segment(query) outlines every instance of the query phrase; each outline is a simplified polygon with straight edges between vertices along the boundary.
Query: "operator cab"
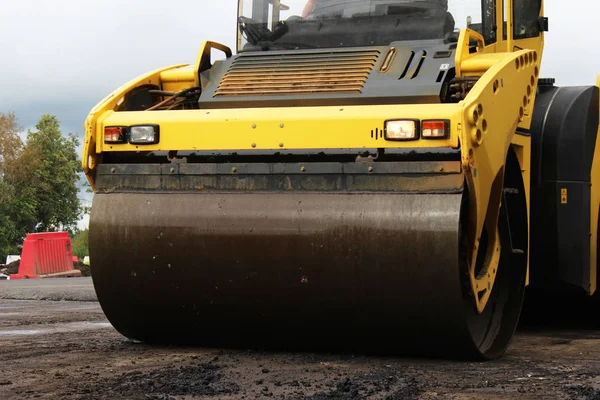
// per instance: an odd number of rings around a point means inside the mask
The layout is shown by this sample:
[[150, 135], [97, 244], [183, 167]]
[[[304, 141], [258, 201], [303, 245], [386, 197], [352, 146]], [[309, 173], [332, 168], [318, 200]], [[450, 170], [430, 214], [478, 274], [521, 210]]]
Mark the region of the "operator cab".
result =
[[[470, 28], [482, 34], [487, 45], [496, 43], [500, 34], [505, 41], [507, 36], [506, 25], [509, 0], [504, 1], [504, 10], [497, 10], [497, 0], [282, 0], [239, 0], [238, 26], [238, 51], [283, 50], [376, 46], [387, 46], [394, 42], [430, 40], [441, 40], [448, 43], [456, 43], [460, 29]], [[511, 0], [514, 13], [514, 39], [524, 39], [538, 36], [542, 30], [546, 30], [545, 21], [540, 21], [541, 0]], [[499, 11], [503, 15], [504, 23], [503, 33], [498, 30]]]
[[481, 28], [482, 24], [481, 13], [482, 4], [480, 0], [469, 0], [465, 1], [449, 0], [284, 0], [285, 4], [277, 0], [240, 0], [239, 20], [239, 51], [274, 50], [283, 50], [373, 46], [385, 46], [398, 41], [443, 40], [453, 42], [457, 40], [459, 30], [464, 27]]

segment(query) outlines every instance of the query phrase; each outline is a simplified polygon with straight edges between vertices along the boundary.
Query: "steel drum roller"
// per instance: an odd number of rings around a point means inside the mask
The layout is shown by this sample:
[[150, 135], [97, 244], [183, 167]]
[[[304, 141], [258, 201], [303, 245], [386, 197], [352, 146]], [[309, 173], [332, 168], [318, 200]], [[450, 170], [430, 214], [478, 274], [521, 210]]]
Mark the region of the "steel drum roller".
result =
[[[492, 358], [504, 350], [518, 318], [522, 294], [516, 281], [524, 279], [524, 272], [501, 267], [492, 299], [483, 314], [478, 314], [469, 296], [461, 252], [461, 216], [464, 206], [463, 193], [442, 194], [338, 193], [181, 193], [139, 192], [135, 193], [97, 193], [94, 199], [91, 221], [90, 244], [94, 284], [101, 304], [111, 323], [126, 337], [153, 342], [191, 342], [203, 345], [258, 346], [311, 349], [324, 348], [383, 350], [388, 353], [443, 355]], [[511, 249], [505, 246], [502, 255]]]

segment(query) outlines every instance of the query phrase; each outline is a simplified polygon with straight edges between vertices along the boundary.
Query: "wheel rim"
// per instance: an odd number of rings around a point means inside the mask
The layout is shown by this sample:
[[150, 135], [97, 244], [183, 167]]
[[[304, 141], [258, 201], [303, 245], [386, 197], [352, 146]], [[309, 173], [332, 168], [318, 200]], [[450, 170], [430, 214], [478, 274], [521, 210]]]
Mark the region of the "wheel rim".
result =
[[[512, 250], [509, 218], [506, 203], [506, 198], [503, 198], [498, 224], [494, 230], [496, 240], [487, 246], [487, 252], [492, 254], [485, 254], [485, 265], [478, 270], [467, 265], [466, 251], [461, 251], [465, 297], [465, 309], [467, 324], [475, 346], [478, 350], [479, 356], [484, 359], [493, 359], [501, 356], [508, 346], [518, 323], [523, 302], [527, 267], [527, 253], [520, 253]], [[484, 298], [477, 298], [482, 291], [472, 290], [479, 285], [489, 285], [485, 291]]]

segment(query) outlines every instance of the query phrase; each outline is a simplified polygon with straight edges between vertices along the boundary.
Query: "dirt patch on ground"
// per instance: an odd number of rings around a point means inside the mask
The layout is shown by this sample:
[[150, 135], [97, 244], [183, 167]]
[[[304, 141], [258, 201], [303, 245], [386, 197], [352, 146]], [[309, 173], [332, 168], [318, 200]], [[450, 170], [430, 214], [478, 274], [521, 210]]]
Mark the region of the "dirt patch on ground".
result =
[[143, 393], [145, 399], [166, 399], [174, 396], [211, 397], [219, 397], [238, 393], [240, 389], [238, 385], [223, 378], [222, 370], [226, 367], [210, 362], [178, 367], [174, 366], [158, 368], [148, 371], [136, 371], [124, 374], [116, 378], [110, 378], [100, 382], [95, 381], [78, 384], [77, 392], [87, 394], [102, 392], [111, 398], [116, 397], [137, 398]]
[[[108, 399], [158, 400], [225, 399], [336, 400], [346, 399], [393, 400], [559, 399], [600, 400], [600, 329], [573, 330], [532, 327], [518, 332], [506, 356], [498, 361], [481, 363], [345, 354], [282, 352], [181, 347], [152, 346], [127, 340], [106, 323], [99, 305], [95, 302], [29, 301], [0, 300], [0, 399], [65, 399], [69, 400]], [[64, 280], [79, 288], [86, 278], [80, 280]], [[76, 328], [58, 330], [64, 324]]]
[[334, 383], [333, 388], [328, 390], [321, 390], [316, 394], [307, 397], [301, 394], [289, 398], [299, 400], [303, 399], [316, 400], [337, 400], [375, 398], [382, 396], [388, 400], [418, 400], [422, 393], [416, 380], [411, 377], [406, 377], [402, 374], [387, 368], [386, 370], [379, 370], [352, 377], [346, 377]]
[[76, 261], [78, 262], [74, 262], [74, 268], [81, 271], [83, 277], [87, 277], [91, 276], [91, 268], [90, 266], [83, 263], [84, 262]]
[[[17, 274], [19, 269], [20, 261], [16, 261], [7, 265], [0, 265], [0, 274], [3, 274], [9, 276], [12, 274]], [[80, 270], [82, 272], [82, 276], [87, 277], [91, 276], [91, 270], [90, 266], [83, 263], [79, 261], [74, 262], [74, 269]]]
[[19, 269], [20, 261], [16, 261], [6, 265], [0, 265], [0, 273], [10, 276], [12, 274], [17, 274]]

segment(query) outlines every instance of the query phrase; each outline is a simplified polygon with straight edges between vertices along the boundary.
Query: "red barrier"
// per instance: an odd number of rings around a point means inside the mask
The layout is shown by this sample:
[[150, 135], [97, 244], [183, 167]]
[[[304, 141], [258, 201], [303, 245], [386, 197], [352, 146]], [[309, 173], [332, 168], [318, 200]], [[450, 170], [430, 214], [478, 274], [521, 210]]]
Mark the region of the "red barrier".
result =
[[58, 232], [54, 233], [50, 233], [28, 234], [24, 243], [22, 251], [18, 274], [10, 276], [10, 280], [19, 279], [61, 277], [68, 277], [81, 276], [81, 271], [74, 269], [71, 242], [67, 232]]

